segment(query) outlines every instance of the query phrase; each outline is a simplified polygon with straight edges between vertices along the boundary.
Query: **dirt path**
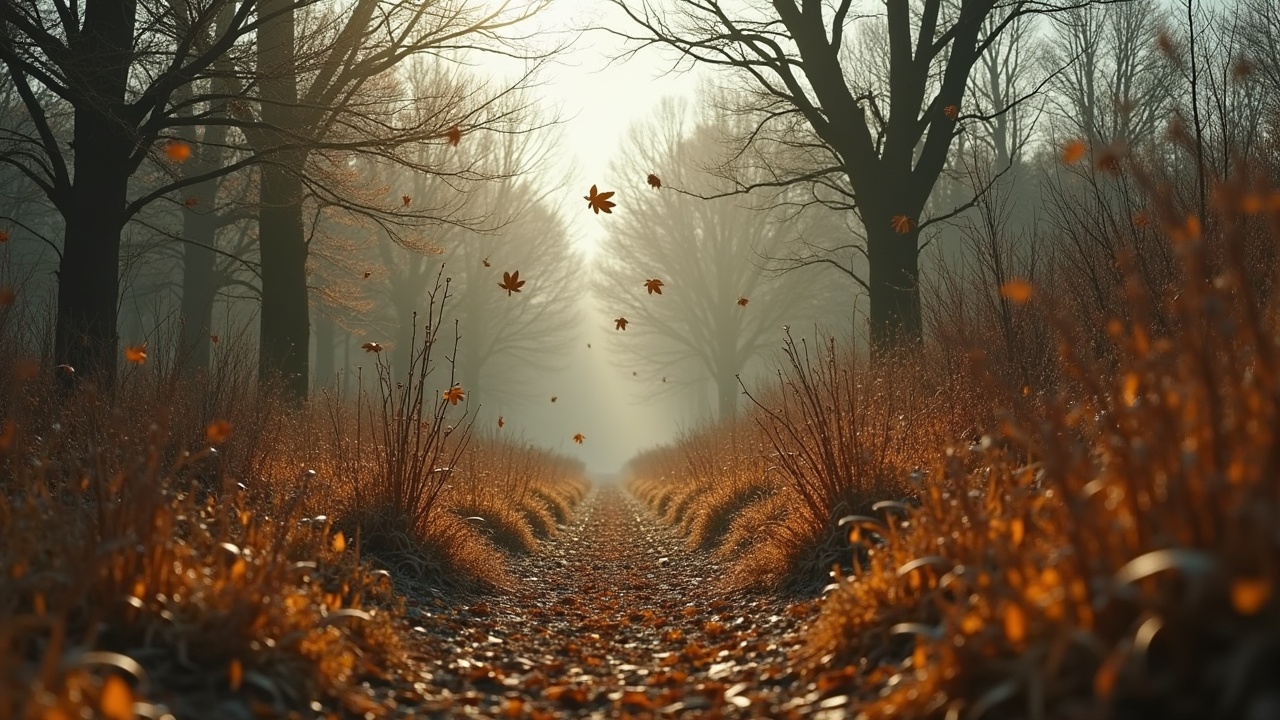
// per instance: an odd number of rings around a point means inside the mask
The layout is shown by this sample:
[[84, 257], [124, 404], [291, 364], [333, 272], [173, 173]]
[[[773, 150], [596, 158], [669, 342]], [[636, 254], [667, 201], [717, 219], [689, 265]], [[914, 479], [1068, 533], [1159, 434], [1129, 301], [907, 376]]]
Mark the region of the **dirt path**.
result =
[[801, 683], [786, 661], [803, 619], [813, 612], [813, 603], [789, 606], [771, 599], [718, 597], [708, 585], [718, 568], [705, 557], [691, 552], [620, 488], [598, 487], [581, 505], [571, 525], [514, 568], [524, 585], [513, 593], [456, 609], [424, 604], [416, 634], [421, 643], [422, 680], [410, 696], [396, 699], [411, 715], [516, 718], [666, 716], [797, 717], [838, 710], [839, 702], [823, 701], [815, 687]]

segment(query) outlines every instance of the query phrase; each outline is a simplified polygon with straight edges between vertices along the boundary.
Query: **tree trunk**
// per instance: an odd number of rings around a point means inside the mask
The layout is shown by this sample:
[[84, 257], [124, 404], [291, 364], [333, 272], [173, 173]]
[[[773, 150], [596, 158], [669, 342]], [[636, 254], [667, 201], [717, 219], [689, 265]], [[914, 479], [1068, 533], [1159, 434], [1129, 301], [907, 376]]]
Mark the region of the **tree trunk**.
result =
[[[923, 335], [919, 289], [919, 276], [918, 229], [913, 218], [912, 230], [902, 235], [894, 231], [892, 218], [887, 216], [882, 219], [871, 219], [866, 223], [870, 294], [870, 333], [873, 356], [894, 348], [921, 344]], [[876, 217], [868, 212], [864, 216]]]
[[[302, 204], [304, 195], [301, 174], [307, 158], [304, 151], [283, 151], [261, 167], [260, 184], [259, 235], [262, 293], [259, 359], [259, 383], [282, 382], [286, 394], [299, 402], [306, 398], [308, 385], [309, 313], [306, 277], [307, 247], [304, 234]], [[272, 129], [270, 144], [287, 144], [298, 129], [298, 83], [296, 70], [295, 21], [291, 0], [264, 0], [259, 15], [272, 17], [258, 33], [258, 72], [260, 77], [261, 119]]]
[[195, 186], [191, 197], [197, 201], [197, 205], [184, 209], [183, 231], [182, 322], [182, 341], [180, 361], [187, 370], [195, 372], [207, 372], [211, 362], [211, 344], [213, 305], [217, 289], [214, 247], [218, 222], [213, 214], [214, 195], [217, 183], [210, 181]]
[[260, 326], [259, 379], [261, 383], [282, 382], [284, 391], [294, 400], [305, 400], [308, 391], [309, 313], [306, 273], [307, 249], [303, 228], [301, 199], [303, 188], [300, 178], [288, 170], [275, 165], [266, 165], [262, 167], [261, 204], [259, 211], [259, 237], [262, 293]]
[[740, 390], [737, 379], [732, 372], [721, 371], [716, 378], [718, 401], [718, 419], [722, 422], [732, 421], [736, 416], [738, 406]]
[[118, 0], [100, 0], [86, 5], [82, 32], [69, 40], [71, 55], [78, 59], [73, 84], [86, 94], [74, 103], [73, 159], [74, 179], [65, 218], [63, 254], [59, 266], [58, 306], [55, 333], [55, 360], [75, 368], [75, 377], [91, 379], [107, 388], [114, 385], [117, 363], [120, 241], [127, 199], [128, 157], [134, 143], [122, 119], [136, 12], [135, 3]]

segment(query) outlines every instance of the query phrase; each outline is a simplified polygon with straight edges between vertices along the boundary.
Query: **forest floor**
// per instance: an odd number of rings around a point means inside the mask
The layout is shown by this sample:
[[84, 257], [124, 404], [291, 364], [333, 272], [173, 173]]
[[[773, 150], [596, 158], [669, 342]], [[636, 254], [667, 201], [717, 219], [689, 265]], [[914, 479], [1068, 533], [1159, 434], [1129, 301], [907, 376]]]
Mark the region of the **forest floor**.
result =
[[706, 556], [686, 550], [684, 543], [619, 487], [597, 487], [579, 507], [569, 526], [513, 566], [521, 584], [513, 590], [467, 603], [429, 597], [409, 604], [417, 678], [412, 687], [382, 695], [380, 705], [404, 716], [525, 718], [662, 716], [787, 717], [839, 716], [848, 700], [843, 696], [826, 697], [816, 684], [801, 681], [788, 656], [801, 641], [800, 630], [816, 611], [816, 602], [727, 594], [715, 589], [718, 566]]

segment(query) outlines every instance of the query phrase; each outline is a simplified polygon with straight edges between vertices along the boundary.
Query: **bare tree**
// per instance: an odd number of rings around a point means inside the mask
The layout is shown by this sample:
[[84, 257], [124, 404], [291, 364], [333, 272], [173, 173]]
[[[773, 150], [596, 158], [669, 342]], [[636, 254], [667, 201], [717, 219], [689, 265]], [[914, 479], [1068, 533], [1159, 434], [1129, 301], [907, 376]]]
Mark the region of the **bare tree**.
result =
[[[700, 199], [693, 195], [645, 186], [647, 173], [657, 171], [679, 186], [710, 191], [712, 178], [697, 167], [713, 159], [718, 132], [712, 125], [688, 126], [678, 108], [669, 103], [655, 120], [634, 130], [614, 176], [632, 178], [635, 187], [615, 211], [598, 265], [594, 293], [613, 323], [626, 319], [625, 329], [615, 332], [623, 366], [645, 384], [645, 394], [686, 393], [711, 383], [720, 418], [731, 418], [737, 410], [740, 389], [737, 376], [779, 340], [782, 327], [786, 322], [820, 322], [822, 302], [834, 294], [813, 276], [791, 274], [778, 278], [763, 265], [764, 258], [781, 254], [782, 247], [799, 233], [796, 226], [806, 222], [775, 208], [771, 213], [743, 203], [741, 198]], [[651, 294], [645, 283], [656, 279], [663, 283]], [[834, 304], [841, 310], [849, 309], [843, 302]]]
[[[817, 161], [806, 170], [743, 183], [738, 191], [802, 183], [823, 187], [827, 203], [856, 210], [865, 229], [872, 348], [920, 341], [919, 231], [932, 220], [921, 217], [945, 164], [953, 138], [967, 122], [985, 121], [991, 112], [973, 113], [964, 102], [972, 69], [1009, 26], [1028, 14], [1053, 12], [1082, 3], [1055, 4], [1032, 0], [992, 3], [982, 0], [961, 0], [957, 2], [888, 0], [881, 9], [855, 7], [853, 0], [776, 0], [767, 6], [731, 4], [715, 0], [679, 0], [668, 9], [648, 0], [615, 0], [640, 31], [618, 33], [640, 44], [673, 47], [684, 61], [733, 69], [758, 91], [758, 125], [748, 138], [752, 142], [774, 141], [790, 147], [807, 146]], [[846, 50], [846, 38], [861, 22], [884, 29], [867, 37], [882, 39], [885, 51], [878, 59], [885, 64], [885, 73], [861, 72]], [[796, 135], [798, 125], [808, 126], [810, 137]]]
[[1132, 148], [1144, 148], [1157, 140], [1171, 112], [1177, 86], [1175, 70], [1160, 53], [1157, 40], [1169, 16], [1155, 0], [1132, 0], [1121, 3], [1082, 7], [1058, 15], [1047, 41], [1046, 67], [1063, 69], [1052, 76], [1050, 107], [1058, 125], [1056, 129], [1060, 136], [1085, 138], [1092, 144], [1109, 145], [1120, 141]]

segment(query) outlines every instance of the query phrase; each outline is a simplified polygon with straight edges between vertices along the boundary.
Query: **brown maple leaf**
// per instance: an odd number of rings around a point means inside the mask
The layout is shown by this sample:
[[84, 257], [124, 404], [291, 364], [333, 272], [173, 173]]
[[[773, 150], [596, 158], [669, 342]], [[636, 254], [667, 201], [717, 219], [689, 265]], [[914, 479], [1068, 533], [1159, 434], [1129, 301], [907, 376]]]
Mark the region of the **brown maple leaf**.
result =
[[497, 426], [500, 428], [504, 427], [505, 423], [503, 416], [499, 416], [497, 420]]
[[650, 173], [647, 177], [647, 181], [649, 185], [655, 189], [659, 189], [662, 187], [662, 183], [660, 179], [656, 174]]
[[488, 257], [485, 257], [482, 261], [483, 266], [486, 268], [490, 268], [491, 264]]
[[737, 301], [737, 305], [741, 307], [746, 307], [749, 301], [746, 297], [740, 296]]
[[624, 317], [619, 317], [615, 319], [615, 330], [625, 330], [627, 326], [629, 321]]
[[448, 130], [445, 135], [450, 145], [455, 147], [459, 145], [462, 134], [461, 129], [455, 125]]
[[911, 218], [904, 215], [895, 215], [892, 220], [892, 226], [895, 232], [899, 234], [906, 234], [910, 232], [914, 224]]
[[144, 345], [126, 347], [124, 352], [126, 360], [131, 363], [141, 365], [146, 363], [148, 355], [146, 345]]
[[5, 243], [9, 241], [10, 237], [8, 231], [4, 229], [0, 229], [0, 243]]
[[189, 207], [193, 207], [199, 205], [199, 199], [196, 197], [187, 197], [183, 202], [184, 206]]
[[648, 294], [662, 294], [663, 281], [657, 278], [650, 279], [646, 279], [644, 284], [647, 290]]
[[363, 279], [367, 279], [371, 277], [371, 271], [364, 271], [362, 275]]
[[361, 347], [368, 353], [378, 353], [382, 352], [383, 348], [379, 343], [375, 342], [365, 342]]
[[515, 271], [510, 273], [504, 272], [502, 282], [497, 285], [507, 291], [509, 296], [514, 292], [520, 292], [522, 288], [527, 282], [519, 279], [519, 271]]
[[590, 208], [598, 215], [602, 211], [607, 214], [611, 214], [611, 208], [616, 207], [615, 203], [609, 200], [615, 193], [611, 191], [599, 193], [596, 185], [592, 184], [589, 196], [583, 196], [583, 199], [587, 200]]
[[573, 441], [578, 444], [583, 444], [585, 440], [585, 435], [578, 433], [573, 436]]
[[953, 121], [957, 119], [958, 115], [958, 106], [954, 105], [947, 105], [944, 109], [944, 115], [949, 119]]
[[442, 393], [442, 399], [449, 402], [452, 405], [456, 405], [465, 398], [465, 393], [460, 386], [455, 386]]
[[410, 204], [412, 200], [411, 196], [407, 195], [402, 195], [402, 202], [405, 207]]
[[558, 398], [558, 396], [551, 396], [550, 401], [553, 403], [557, 402]]

